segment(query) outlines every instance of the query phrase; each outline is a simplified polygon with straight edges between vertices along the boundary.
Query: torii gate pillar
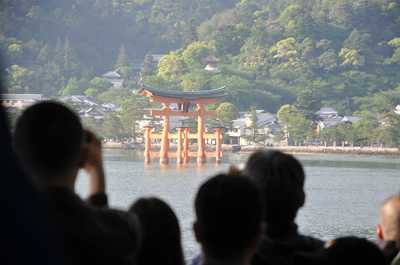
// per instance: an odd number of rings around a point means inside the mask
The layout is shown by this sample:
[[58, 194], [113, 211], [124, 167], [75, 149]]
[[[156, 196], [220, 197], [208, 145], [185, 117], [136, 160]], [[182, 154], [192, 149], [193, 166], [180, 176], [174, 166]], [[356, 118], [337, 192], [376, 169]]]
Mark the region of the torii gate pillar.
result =
[[220, 127], [216, 127], [213, 129], [217, 132], [215, 132], [216, 138], [216, 150], [215, 155], [216, 159], [216, 163], [221, 163], [222, 161], [222, 156], [221, 143], [222, 129], [224, 128]]
[[198, 117], [198, 153], [197, 162], [200, 163], [205, 163], [206, 161], [206, 156], [205, 154], [206, 148], [204, 136], [205, 131], [204, 126], [204, 107], [203, 109], [204, 104], [197, 103], [198, 109], [197, 108]]
[[176, 158], [177, 156], [177, 164], [181, 164], [183, 163], [182, 150], [182, 129], [184, 128], [180, 127], [176, 127], [178, 134], [178, 144]]
[[151, 153], [150, 155], [151, 149], [151, 131], [154, 127], [149, 126], [145, 126], [144, 129], [146, 130], [145, 135], [145, 150], [144, 154], [145, 158], [145, 163], [150, 163], [151, 161]]
[[170, 114], [169, 103], [163, 103], [163, 107], [162, 111], [164, 111], [164, 124], [162, 136], [162, 140], [160, 154], [160, 163], [168, 163], [169, 161], [168, 153], [169, 149], [169, 140], [168, 136], [169, 132], [169, 128]]
[[189, 131], [191, 128], [189, 127], [185, 127], [185, 135], [184, 152], [184, 162], [187, 163], [189, 162]]

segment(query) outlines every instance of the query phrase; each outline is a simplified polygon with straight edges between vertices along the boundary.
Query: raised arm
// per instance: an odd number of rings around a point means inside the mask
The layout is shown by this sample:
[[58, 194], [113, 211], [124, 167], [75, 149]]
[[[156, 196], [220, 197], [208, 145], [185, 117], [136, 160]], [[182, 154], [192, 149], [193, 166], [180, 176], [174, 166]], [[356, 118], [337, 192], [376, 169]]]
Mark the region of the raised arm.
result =
[[86, 161], [83, 167], [89, 175], [89, 185], [88, 196], [91, 196], [99, 194], [105, 194], [105, 175], [103, 165], [101, 144], [100, 140], [91, 132], [85, 129], [86, 137], [87, 141], [86, 146], [88, 150], [88, 156]]

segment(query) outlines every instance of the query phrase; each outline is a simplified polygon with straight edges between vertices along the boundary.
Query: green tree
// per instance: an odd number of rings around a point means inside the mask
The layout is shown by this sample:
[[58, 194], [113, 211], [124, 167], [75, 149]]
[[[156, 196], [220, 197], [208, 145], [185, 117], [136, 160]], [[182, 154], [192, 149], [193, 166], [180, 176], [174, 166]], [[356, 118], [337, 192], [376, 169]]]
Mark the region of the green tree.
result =
[[295, 145], [300, 144], [305, 140], [310, 133], [311, 132], [309, 131], [314, 129], [314, 123], [310, 120], [306, 119], [303, 115], [299, 113], [295, 113], [295, 114], [290, 116], [289, 118], [289, 122], [287, 123], [288, 129], [290, 136], [294, 138], [295, 140]]
[[287, 36], [294, 36], [297, 38], [303, 39], [307, 36], [312, 36], [315, 27], [315, 23], [311, 15], [311, 8], [304, 4], [298, 4], [294, 5], [289, 5], [281, 15], [279, 19], [279, 23], [285, 26]]
[[400, 115], [393, 113], [388, 113], [384, 115], [383, 114], [384, 121], [380, 127], [379, 126], [377, 140], [383, 142], [388, 147], [398, 147], [400, 142]]
[[106, 78], [101, 78], [97, 77], [93, 79], [92, 79], [89, 84], [89, 88], [84, 92], [87, 96], [90, 96], [96, 98], [98, 97], [98, 95], [109, 90], [109, 89], [113, 87], [112, 83], [107, 80]]
[[213, 38], [214, 38], [216, 42], [216, 46], [219, 47], [220, 53], [225, 54], [229, 54], [236, 55], [240, 53], [241, 48], [245, 42], [246, 38], [250, 36], [250, 31], [242, 24], [238, 24], [234, 25], [229, 25], [223, 26], [217, 29], [217, 31], [213, 34]]
[[212, 80], [212, 76], [209, 72], [205, 71], [200, 71], [202, 72], [193, 72], [187, 73], [184, 75], [182, 77], [181, 85], [184, 91], [199, 91], [208, 90], [211, 86]]
[[360, 52], [354, 49], [343, 48], [340, 52], [339, 55], [339, 57], [343, 57], [344, 59], [341, 65], [342, 66], [352, 66], [357, 69], [365, 65], [365, 57], [359, 53]]
[[108, 90], [98, 95], [98, 99], [103, 102], [110, 102], [116, 104], [120, 104], [128, 98], [129, 98], [132, 96], [132, 92], [128, 90], [122, 89], [117, 89], [112, 87]]
[[393, 112], [396, 107], [396, 106], [400, 104], [400, 85], [397, 89], [393, 90], [382, 91], [377, 93], [376, 93], [374, 98], [376, 107], [378, 108], [380, 112]]
[[297, 100], [295, 105], [297, 110], [304, 116], [308, 119], [314, 121], [319, 119], [318, 115], [315, 113], [321, 109], [321, 102], [320, 100], [316, 98], [315, 93], [312, 92], [308, 90], [299, 93]]
[[117, 64], [116, 62], [115, 67], [116, 69], [121, 68], [125, 66], [129, 66], [130, 65], [130, 61], [124, 44], [121, 45], [121, 46], [117, 60]]
[[146, 106], [146, 99], [139, 95], [134, 95], [132, 99], [127, 100], [121, 103], [122, 112], [121, 117], [121, 121], [126, 130], [135, 142], [136, 142], [138, 136], [144, 132], [139, 126], [138, 122], [143, 116], [144, 111], [143, 110]]
[[389, 46], [390, 45], [394, 47], [395, 47], [394, 53], [393, 53], [392, 57], [387, 60], [386, 59], [386, 63], [391, 64], [400, 64], [400, 38], [395, 38], [388, 42]]
[[182, 48], [185, 49], [191, 44], [196, 41], [198, 41], [199, 37], [197, 31], [197, 30], [194, 17], [193, 19], [192, 17], [191, 19], [189, 19], [183, 32], [182, 43]]
[[8, 88], [9, 93], [18, 93], [22, 94], [27, 93], [31, 93], [31, 86], [33, 85], [34, 81], [34, 72], [27, 69], [18, 65], [14, 65], [10, 67], [12, 68], [7, 68], [6, 71], [9, 75], [8, 82], [9, 80], [9, 90]]
[[333, 141], [333, 146], [336, 147], [338, 141], [342, 140], [342, 136], [341, 131], [338, 125], [333, 125], [326, 130], [326, 134], [328, 134], [331, 141]]
[[233, 127], [233, 120], [239, 118], [239, 112], [237, 108], [232, 104], [228, 102], [224, 102], [220, 104], [220, 105], [216, 110], [216, 116], [220, 121], [222, 126], [232, 129]]
[[284, 105], [283, 105], [279, 110], [277, 114], [278, 117], [280, 122], [285, 123], [291, 122], [290, 121], [291, 117], [295, 115], [296, 115], [297, 109], [296, 111], [296, 107], [288, 104]]
[[186, 66], [183, 59], [182, 58], [178, 52], [170, 52], [169, 54], [165, 56], [159, 61], [158, 65], [159, 67], [158, 72], [158, 76], [162, 77], [166, 80], [168, 81], [172, 81], [176, 80], [177, 77], [185, 73], [186, 71]]
[[339, 133], [341, 137], [342, 143], [343, 146], [345, 142], [347, 142], [351, 143], [351, 147], [354, 147], [354, 143], [358, 140], [358, 136], [356, 128], [349, 122], [343, 122], [338, 125]]
[[280, 143], [285, 140], [286, 140], [286, 138], [283, 132], [275, 132], [273, 137], [273, 141], [279, 143]]
[[[209, 52], [209, 47], [207, 47], [208, 44], [204, 42], [198, 42], [190, 44], [189, 44], [182, 54], [182, 58], [189, 71], [197, 71], [200, 69], [204, 69], [204, 63], [202, 63], [202, 60], [206, 58], [208, 56]], [[213, 51], [216, 52], [216, 50], [213, 46]]]
[[68, 81], [67, 85], [62, 91], [62, 95], [83, 95], [85, 90], [87, 90], [89, 86], [89, 82], [87, 80], [83, 79], [79, 80], [75, 77], [71, 77]]
[[19, 63], [23, 56], [23, 51], [21, 45], [17, 44], [13, 44], [9, 46], [7, 52], [6, 51], [6, 56], [9, 57], [9, 60], [15, 63]]
[[121, 68], [121, 74], [124, 79], [129, 80], [133, 78], [134, 74], [134, 72], [132, 68], [127, 66], [125, 66]]
[[141, 72], [141, 76], [144, 78], [151, 76], [155, 74], [155, 70], [152, 53], [150, 50], [146, 56], [146, 61], [144, 62], [145, 66], [142, 68]]
[[104, 135], [105, 137], [115, 139], [116, 142], [121, 141], [121, 136], [123, 136], [122, 130], [122, 126], [120, 118], [117, 112], [111, 111], [105, 117], [103, 125], [104, 127]]
[[379, 125], [378, 118], [372, 115], [371, 112], [367, 111], [362, 111], [360, 117], [354, 125], [354, 127], [356, 130], [358, 134], [358, 140], [362, 143], [366, 142], [371, 143], [376, 141], [377, 134], [376, 133], [378, 129]]

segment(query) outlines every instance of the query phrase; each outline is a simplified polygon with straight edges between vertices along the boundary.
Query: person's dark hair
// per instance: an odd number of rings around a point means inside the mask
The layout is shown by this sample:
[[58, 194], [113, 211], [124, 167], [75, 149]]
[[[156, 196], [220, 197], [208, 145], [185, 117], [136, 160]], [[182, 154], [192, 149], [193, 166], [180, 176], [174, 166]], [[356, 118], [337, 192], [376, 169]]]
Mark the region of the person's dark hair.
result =
[[263, 211], [261, 195], [259, 188], [251, 179], [240, 176], [235, 176], [220, 174], [208, 180], [200, 187], [195, 200], [195, 208], [197, 220], [197, 224], [198, 236], [205, 251], [210, 255], [217, 257], [227, 257], [245, 251], [250, 245], [259, 230], [263, 220]]
[[63, 105], [53, 102], [43, 102], [32, 106], [25, 110], [17, 122], [14, 135], [14, 148], [21, 163], [24, 167], [28, 175], [32, 174], [41, 179], [34, 179], [41, 181], [58, 177], [68, 171], [77, 161], [83, 145], [83, 131], [82, 126], [78, 118], [73, 112]]
[[364, 238], [360, 238], [351, 236], [336, 239], [326, 244], [325, 249], [319, 252], [306, 252], [298, 251], [293, 255], [291, 264], [296, 265], [369, 265], [367, 264], [376, 265], [384, 265], [389, 263], [385, 258], [383, 252], [379, 249], [377, 245]]
[[167, 204], [161, 200], [156, 198], [140, 198], [131, 206], [130, 211], [135, 213], [139, 219], [142, 232], [142, 245], [138, 253], [137, 260], [137, 265], [151, 265], [155, 264], [174, 265], [185, 265], [181, 243], [180, 229], [178, 220], [172, 209]]
[[265, 220], [267, 224], [279, 224], [292, 222], [295, 218], [298, 210], [302, 205], [304, 200], [303, 193], [303, 189], [305, 177], [304, 171], [302, 166], [298, 160], [292, 156], [278, 151], [261, 150], [254, 153], [249, 157], [242, 174], [256, 180], [260, 185], [264, 199], [265, 215]]

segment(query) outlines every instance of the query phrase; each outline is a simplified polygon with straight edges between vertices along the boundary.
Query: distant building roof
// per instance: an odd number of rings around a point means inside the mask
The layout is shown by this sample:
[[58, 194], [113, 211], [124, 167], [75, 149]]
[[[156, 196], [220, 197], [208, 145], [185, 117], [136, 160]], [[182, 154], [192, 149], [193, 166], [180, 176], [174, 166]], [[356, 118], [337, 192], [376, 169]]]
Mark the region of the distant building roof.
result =
[[101, 76], [101, 77], [108, 78], [121, 78], [122, 76], [115, 71], [110, 71], [102, 75]]
[[[152, 54], [153, 60], [153, 62], [157, 62], [161, 60], [163, 57], [167, 55], [168, 54]], [[144, 62], [148, 62], [147, 59], [148, 54], [146, 54], [145, 57]]]
[[206, 57], [206, 58], [201, 61], [206, 63], [210, 63], [208, 62], [216, 63], [221, 61], [213, 55], [211, 53], [210, 55]]
[[323, 117], [327, 117], [332, 116], [330, 117], [337, 116], [338, 116], [339, 112], [332, 108], [327, 106], [322, 107], [318, 112], [315, 113], [319, 116]]
[[238, 118], [240, 119], [233, 120], [233, 127], [235, 128], [239, 128], [246, 125], [246, 119], [244, 118]]
[[348, 121], [352, 123], [353, 123], [357, 122], [360, 117], [361, 116], [344, 116], [342, 120], [344, 122]]
[[0, 97], [2, 99], [11, 100], [9, 99], [31, 100], [42, 100], [49, 99], [42, 96], [44, 95], [40, 94], [1, 94]]
[[323, 124], [322, 128], [328, 126], [333, 125], [337, 123], [342, 121], [343, 118], [339, 116], [335, 116], [337, 117], [324, 117], [322, 122]]
[[123, 88], [124, 86], [125, 81], [124, 80], [121, 80], [117, 81], [110, 81], [113, 85], [114, 88]]
[[81, 104], [96, 105], [100, 105], [104, 104], [100, 101], [91, 97], [84, 95], [74, 95], [70, 96], [62, 96], [58, 99], [63, 102], [69, 100], [73, 101], [71, 102], [74, 103]]
[[111, 109], [109, 110], [116, 111], [120, 111], [122, 110], [120, 105], [118, 105], [110, 102], [108, 103], [107, 103], [100, 105], [104, 108]]
[[107, 115], [107, 112], [101, 108], [97, 107], [93, 107], [84, 112], [87, 114], [92, 114], [97, 112], [99, 114], [103, 116]]
[[114, 88], [120, 88], [124, 87], [124, 80], [121, 75], [120, 72], [120, 68], [118, 68], [118, 69], [114, 71], [110, 71], [100, 76], [101, 77], [105, 78], [110, 82], [112, 83]]

